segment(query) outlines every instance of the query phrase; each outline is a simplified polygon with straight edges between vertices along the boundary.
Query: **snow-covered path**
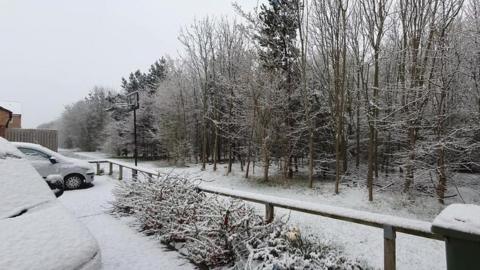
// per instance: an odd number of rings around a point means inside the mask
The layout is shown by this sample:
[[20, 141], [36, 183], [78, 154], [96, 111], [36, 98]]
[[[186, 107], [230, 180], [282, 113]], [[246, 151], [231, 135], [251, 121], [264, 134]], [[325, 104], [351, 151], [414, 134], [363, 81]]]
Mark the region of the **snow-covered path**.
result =
[[176, 252], [166, 250], [157, 242], [142, 235], [129, 226], [125, 220], [116, 219], [105, 212], [108, 207], [108, 202], [112, 200], [112, 196], [111, 191], [116, 181], [106, 176], [97, 176], [95, 182], [95, 186], [86, 189], [71, 191], [67, 191], [60, 197], [60, 201], [83, 223], [88, 227], [99, 243], [102, 253], [103, 269], [108, 270], [112, 269], [119, 270], [123, 269], [128, 270], [137, 269], [142, 270], [157, 269], [197, 269], [193, 265], [179, 256]]

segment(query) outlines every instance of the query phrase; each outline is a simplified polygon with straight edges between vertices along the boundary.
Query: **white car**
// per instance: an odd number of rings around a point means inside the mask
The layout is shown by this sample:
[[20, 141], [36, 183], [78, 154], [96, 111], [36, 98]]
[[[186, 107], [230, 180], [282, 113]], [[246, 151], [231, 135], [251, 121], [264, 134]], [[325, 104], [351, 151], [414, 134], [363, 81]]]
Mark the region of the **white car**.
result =
[[100, 249], [96, 240], [84, 225], [79, 222], [55, 197], [47, 184], [26, 159], [22, 153], [6, 140], [0, 137], [0, 269], [31, 270], [100, 270], [102, 266]]
[[86, 184], [94, 182], [94, 170], [92, 165], [85, 161], [66, 157], [49, 149], [37, 144], [29, 143], [14, 142], [13, 144], [24, 154], [41, 176], [45, 178], [49, 175], [57, 174], [62, 176], [64, 180], [65, 189], [77, 189]]

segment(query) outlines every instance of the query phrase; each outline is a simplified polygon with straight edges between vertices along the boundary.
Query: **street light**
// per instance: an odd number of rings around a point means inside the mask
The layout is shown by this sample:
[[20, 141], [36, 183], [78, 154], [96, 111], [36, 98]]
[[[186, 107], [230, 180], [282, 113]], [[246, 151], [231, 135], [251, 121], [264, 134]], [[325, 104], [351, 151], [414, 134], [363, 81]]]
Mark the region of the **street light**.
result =
[[106, 110], [107, 111], [113, 111], [115, 107], [116, 108], [127, 108], [127, 111], [133, 111], [134, 123], [134, 156], [135, 166], [137, 166], [138, 162], [137, 140], [137, 136], [136, 115], [136, 110], [140, 108], [139, 101], [139, 93], [137, 90], [126, 95], [127, 102], [125, 103], [118, 103], [112, 104], [114, 105]]
[[137, 166], [138, 153], [137, 150], [137, 135], [136, 116], [136, 110], [140, 107], [139, 104], [139, 93], [140, 92], [136, 91], [127, 95], [127, 102], [129, 105], [129, 110], [133, 110], [134, 122], [134, 154], [135, 166]]

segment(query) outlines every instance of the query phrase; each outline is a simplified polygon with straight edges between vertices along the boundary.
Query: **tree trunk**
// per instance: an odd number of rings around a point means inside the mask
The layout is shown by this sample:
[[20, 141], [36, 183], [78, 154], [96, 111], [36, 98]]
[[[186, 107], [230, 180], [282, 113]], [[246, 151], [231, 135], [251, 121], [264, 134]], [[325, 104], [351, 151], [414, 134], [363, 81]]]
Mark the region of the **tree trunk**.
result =
[[[378, 131], [375, 127], [374, 136], [374, 163], [375, 179], [378, 179], [379, 172], [378, 174], [379, 168], [378, 170], [379, 166], [378, 151]], [[376, 117], [377, 119], [377, 116]]]
[[203, 137], [202, 162], [202, 166], [201, 170], [203, 171], [206, 169], [207, 155], [207, 130], [205, 120], [204, 118], [203, 133]]
[[298, 167], [298, 158], [296, 155], [294, 158], [293, 156], [294, 164], [295, 172], [298, 173], [299, 172]]
[[[359, 169], [360, 161], [360, 105], [361, 104], [357, 103], [356, 108], [356, 167], [357, 171]], [[360, 100], [360, 78], [358, 78], [357, 83], [357, 95], [358, 103]], [[358, 75], [359, 77], [361, 76], [359, 75]]]
[[410, 191], [411, 185], [413, 184], [414, 178], [414, 170], [413, 165], [415, 158], [415, 152], [416, 134], [415, 129], [412, 125], [408, 128], [409, 146], [410, 152], [407, 160], [406, 169], [405, 181], [404, 190], [403, 190], [405, 193]]
[[286, 163], [287, 167], [286, 165], [287, 173], [287, 179], [292, 179], [293, 177], [292, 159], [292, 156], [289, 154], [286, 160], [287, 164]]
[[337, 119], [338, 123], [337, 124], [337, 129], [335, 149], [336, 161], [336, 169], [335, 188], [335, 193], [339, 195], [339, 185], [342, 172], [341, 147], [341, 140], [340, 136], [342, 136], [342, 135], [340, 131], [340, 123], [339, 119]]
[[229, 149], [228, 156], [228, 163], [227, 176], [230, 172], [231, 174], [232, 168], [232, 162], [233, 164], [232, 159], [233, 161], [232, 156], [232, 145], [229, 139], [228, 145]]
[[269, 156], [266, 150], [264, 153], [264, 175], [263, 177], [264, 181], [268, 181], [269, 173], [269, 164], [270, 166], [269, 162]]
[[348, 162], [347, 149], [348, 145], [347, 144], [346, 136], [345, 133], [342, 137], [342, 158], [343, 162], [342, 169], [342, 174], [346, 174], [346, 173], [348, 169]]
[[240, 162], [240, 168], [243, 173], [244, 170], [244, 160], [243, 160], [241, 155], [238, 155], [238, 158]]
[[268, 181], [270, 161], [268, 143], [269, 138], [266, 135], [266, 131], [264, 127], [263, 134], [264, 132], [263, 137], [262, 147], [264, 164], [264, 175], [263, 177], [264, 181]]
[[218, 154], [218, 127], [215, 125], [214, 146], [213, 153], [213, 171], [215, 171], [217, 170]]
[[369, 134], [368, 155], [368, 164], [367, 181], [367, 185], [368, 191], [369, 201], [373, 201], [373, 176], [374, 156], [374, 129], [373, 124], [369, 123]]
[[438, 184], [436, 188], [436, 192], [438, 196], [438, 199], [441, 204], [444, 204], [444, 198], [447, 187], [446, 185], [447, 183], [447, 179], [445, 165], [445, 154], [444, 145], [440, 145], [437, 150], [438, 158], [437, 164], [438, 164], [437, 172], [438, 176]]
[[309, 187], [312, 188], [313, 188], [313, 171], [314, 159], [313, 138], [313, 134], [312, 130], [310, 130], [309, 139]]

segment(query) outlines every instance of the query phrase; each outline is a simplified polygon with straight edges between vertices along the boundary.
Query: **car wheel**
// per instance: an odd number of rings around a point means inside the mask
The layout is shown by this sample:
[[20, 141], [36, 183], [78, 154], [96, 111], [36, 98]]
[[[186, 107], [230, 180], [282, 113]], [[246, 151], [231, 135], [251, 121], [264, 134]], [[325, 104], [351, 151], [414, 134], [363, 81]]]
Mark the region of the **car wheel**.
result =
[[67, 177], [66, 176], [64, 183], [64, 184], [67, 189], [76, 189], [80, 188], [83, 183], [83, 178], [79, 175], [71, 175]]

